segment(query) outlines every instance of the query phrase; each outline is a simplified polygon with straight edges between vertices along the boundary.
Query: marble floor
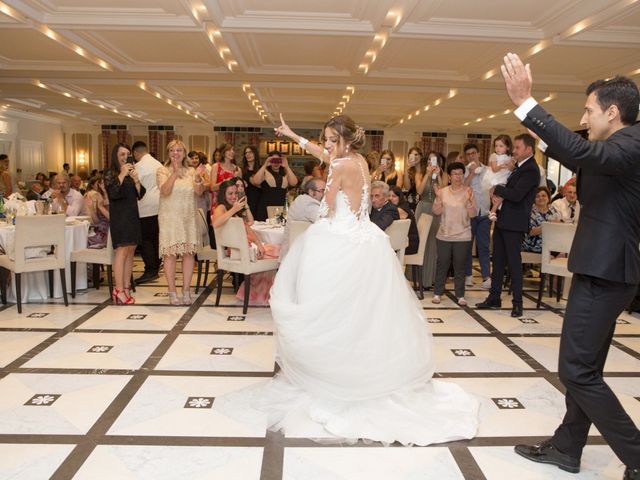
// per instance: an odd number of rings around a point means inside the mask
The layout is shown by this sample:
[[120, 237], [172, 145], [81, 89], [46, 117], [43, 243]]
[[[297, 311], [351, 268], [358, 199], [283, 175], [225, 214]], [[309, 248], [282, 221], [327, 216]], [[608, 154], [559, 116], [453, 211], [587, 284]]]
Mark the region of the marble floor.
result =
[[[551, 435], [564, 413], [563, 388], [557, 377], [557, 352], [565, 302], [544, 296], [543, 308], [535, 310], [536, 280], [526, 280], [524, 317], [512, 319], [506, 294], [500, 311], [477, 311], [472, 306], [485, 297], [479, 275], [465, 296], [471, 307], [459, 307], [448, 294], [438, 306], [431, 303], [429, 292], [423, 302], [425, 326], [433, 332], [436, 376], [458, 384], [481, 400], [480, 425], [476, 439], [422, 447], [384, 446], [374, 442], [343, 446], [313, 442], [323, 433], [303, 427], [287, 436], [232, 419], [216, 408], [216, 397], [266, 381], [274, 375], [274, 325], [269, 308], [252, 306], [244, 316], [228, 282], [218, 308], [211, 286], [200, 291], [192, 307], [168, 306], [165, 279], [139, 286], [134, 306], [113, 306], [105, 288], [80, 292], [67, 308], [60, 299], [25, 306], [19, 315], [14, 304], [0, 308], [0, 479], [219, 479], [232, 480], [391, 479], [556, 480], [569, 479], [621, 479], [624, 467], [593, 427], [577, 476], [547, 465], [530, 463], [513, 453], [513, 444], [535, 442]], [[605, 370], [609, 383], [635, 422], [640, 424], [640, 315], [623, 313], [620, 318]]]

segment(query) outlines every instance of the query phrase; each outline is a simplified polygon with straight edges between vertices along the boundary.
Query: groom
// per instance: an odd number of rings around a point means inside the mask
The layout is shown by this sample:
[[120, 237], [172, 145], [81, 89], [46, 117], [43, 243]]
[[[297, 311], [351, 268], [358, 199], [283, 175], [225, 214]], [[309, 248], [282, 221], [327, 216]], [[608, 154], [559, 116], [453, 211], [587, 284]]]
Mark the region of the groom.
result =
[[603, 370], [618, 316], [633, 299], [640, 279], [640, 123], [635, 124], [640, 100], [638, 88], [632, 80], [620, 76], [607, 80], [594, 81], [587, 89], [587, 98], [581, 124], [588, 129], [589, 142], [560, 124], [531, 97], [532, 79], [529, 65], [524, 66], [517, 55], [508, 53], [501, 68], [508, 94], [518, 108], [514, 112], [526, 127], [535, 132], [547, 146], [547, 153], [572, 170], [577, 170], [577, 188], [583, 211], [569, 257], [568, 267], [574, 274], [563, 323], [559, 355], [559, 376], [566, 389], [566, 415], [551, 438], [535, 446], [517, 445], [514, 451], [529, 460], [552, 464], [572, 473], [579, 473], [581, 456], [592, 422], [625, 466], [624, 480], [640, 480], [640, 432], [603, 378]]

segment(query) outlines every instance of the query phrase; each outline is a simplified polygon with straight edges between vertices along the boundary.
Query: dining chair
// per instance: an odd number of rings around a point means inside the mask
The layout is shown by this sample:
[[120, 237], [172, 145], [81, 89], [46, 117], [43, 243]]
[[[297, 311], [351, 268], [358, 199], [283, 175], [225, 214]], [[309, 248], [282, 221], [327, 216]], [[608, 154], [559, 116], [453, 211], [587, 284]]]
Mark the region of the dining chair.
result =
[[[542, 234], [541, 273], [537, 303], [536, 308], [540, 308], [544, 288], [545, 278], [549, 275], [558, 276], [564, 278], [572, 278], [572, 274], [568, 269], [568, 257], [576, 230], [576, 225], [564, 223], [542, 222]], [[567, 256], [553, 258], [550, 252], [556, 252], [567, 253]], [[557, 299], [559, 302], [562, 291], [561, 286], [558, 285]]]
[[417, 225], [419, 236], [419, 243], [418, 250], [415, 254], [405, 255], [404, 260], [404, 265], [410, 265], [412, 268], [412, 281], [414, 285], [414, 288], [418, 287], [418, 297], [423, 300], [424, 296], [423, 276], [424, 260], [424, 254], [431, 225], [433, 220], [433, 216], [428, 214], [423, 213], [418, 220]]
[[247, 313], [250, 294], [250, 276], [255, 273], [277, 270], [279, 265], [278, 259], [263, 259], [251, 261], [249, 244], [243, 219], [236, 217], [232, 217], [219, 227], [214, 227], [217, 246], [217, 289], [215, 306], [219, 305], [221, 295], [224, 272], [239, 273], [245, 275], [245, 281], [243, 309], [243, 314]]
[[289, 250], [292, 246], [294, 241], [312, 225], [312, 223], [305, 221], [294, 221], [292, 220], [287, 222], [286, 228], [288, 229], [288, 237], [287, 241]]
[[204, 276], [203, 288], [206, 287], [209, 271], [210, 262], [215, 262], [217, 258], [217, 251], [210, 247], [209, 228], [206, 221], [205, 213], [203, 209], [198, 209], [197, 217], [198, 233], [200, 240], [200, 244], [197, 248], [196, 252], [197, 268], [197, 279], [195, 289], [195, 293], [198, 293], [201, 283], [203, 262], [205, 267]]
[[[65, 307], [68, 303], [65, 272], [65, 215], [45, 215], [43, 216], [19, 216], [15, 218], [14, 253], [13, 258], [8, 254], [0, 255], [0, 268], [14, 272], [15, 278], [16, 301], [18, 313], [22, 313], [21, 274], [40, 271], [49, 271], [50, 296], [53, 297], [53, 272], [55, 268], [59, 270]], [[2, 303], [6, 305], [6, 281], [1, 281], [0, 286]], [[33, 248], [39, 248], [42, 252], [46, 252], [42, 256], [32, 257]]]
[[107, 279], [109, 290], [109, 297], [110, 299], [113, 288], [112, 267], [114, 258], [114, 251], [112, 245], [110, 228], [105, 248], [84, 248], [72, 251], [70, 255], [71, 281], [71, 285], [72, 289], [71, 294], [72, 298], [75, 298], [76, 292], [76, 287], [77, 263], [83, 263], [92, 264], [94, 271], [93, 280], [95, 289], [99, 289], [100, 280], [98, 275], [94, 274], [101, 264], [107, 267]]
[[397, 255], [401, 265], [404, 263], [404, 252], [408, 244], [408, 234], [411, 222], [410, 219], [396, 220], [384, 231], [389, 237], [391, 246]]

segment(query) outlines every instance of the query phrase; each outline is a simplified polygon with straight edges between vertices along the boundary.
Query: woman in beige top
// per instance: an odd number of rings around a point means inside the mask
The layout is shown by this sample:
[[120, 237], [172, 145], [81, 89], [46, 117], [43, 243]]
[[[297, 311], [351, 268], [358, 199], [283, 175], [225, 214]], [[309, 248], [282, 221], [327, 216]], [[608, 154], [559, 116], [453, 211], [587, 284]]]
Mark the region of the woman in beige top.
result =
[[453, 162], [447, 166], [447, 173], [450, 179], [450, 186], [436, 191], [436, 199], [433, 205], [433, 214], [440, 216], [440, 225], [436, 235], [437, 253], [437, 261], [433, 303], [440, 304], [440, 298], [443, 293], [449, 269], [453, 262], [455, 294], [459, 305], [463, 306], [467, 305], [464, 295], [465, 289], [465, 268], [467, 257], [470, 252], [472, 241], [470, 218], [477, 216], [477, 206], [471, 187], [463, 185], [465, 168], [461, 162]]
[[[160, 193], [160, 198], [158, 218], [159, 228], [159, 253], [163, 257], [164, 271], [168, 284], [169, 298], [172, 305], [191, 305], [190, 287], [195, 261], [196, 248], [199, 243], [196, 220], [196, 196], [202, 194], [205, 188], [202, 176], [196, 174], [195, 169], [189, 166], [186, 147], [181, 140], [173, 140], [167, 145], [168, 159], [163, 167], [157, 169], [157, 182]], [[179, 299], [176, 290], [176, 265], [178, 256], [182, 256], [183, 285], [182, 300]]]

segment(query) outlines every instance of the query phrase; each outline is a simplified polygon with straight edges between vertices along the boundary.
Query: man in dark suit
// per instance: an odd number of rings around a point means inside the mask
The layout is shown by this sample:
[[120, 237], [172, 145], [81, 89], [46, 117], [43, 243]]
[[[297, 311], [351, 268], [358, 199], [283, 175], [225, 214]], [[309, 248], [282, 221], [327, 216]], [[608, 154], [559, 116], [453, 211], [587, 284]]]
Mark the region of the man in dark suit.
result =
[[530, 134], [522, 134], [514, 137], [513, 156], [517, 165], [509, 177], [505, 185], [496, 185], [493, 195], [495, 203], [500, 203], [497, 219], [493, 235], [493, 246], [491, 288], [490, 293], [486, 300], [476, 305], [478, 309], [501, 308], [501, 294], [506, 262], [509, 266], [513, 293], [512, 302], [513, 306], [511, 316], [516, 317], [522, 316], [522, 270], [521, 247], [524, 234], [529, 231], [529, 223], [531, 211], [540, 179], [540, 171], [534, 157], [535, 140]]
[[587, 89], [587, 100], [581, 122], [588, 130], [589, 140], [584, 139], [559, 123], [531, 97], [532, 81], [529, 65], [524, 66], [517, 55], [509, 54], [505, 57], [502, 72], [509, 95], [518, 108], [514, 112], [530, 130], [534, 131], [548, 147], [546, 151], [564, 165], [577, 170], [578, 195], [582, 202], [582, 213], [570, 253], [568, 267], [574, 273], [561, 333], [558, 376], [566, 388], [566, 415], [552, 438], [534, 446], [516, 445], [517, 453], [533, 461], [552, 464], [576, 474], [580, 468], [580, 459], [592, 422], [625, 466], [624, 480], [640, 480], [640, 432], [603, 379], [603, 370], [618, 316], [633, 299], [640, 277], [640, 124], [635, 124], [640, 98], [637, 85], [630, 79], [621, 77], [593, 82]]
[[372, 207], [370, 215], [370, 220], [384, 231], [388, 227], [396, 220], [400, 219], [397, 207], [388, 200], [389, 192], [389, 187], [385, 182], [379, 181], [374, 181], [371, 186], [371, 201]]

